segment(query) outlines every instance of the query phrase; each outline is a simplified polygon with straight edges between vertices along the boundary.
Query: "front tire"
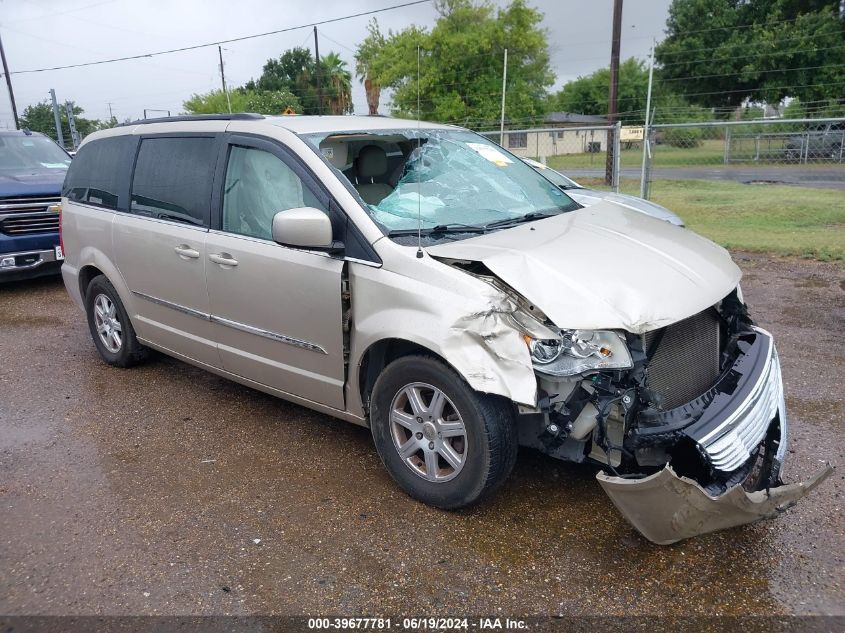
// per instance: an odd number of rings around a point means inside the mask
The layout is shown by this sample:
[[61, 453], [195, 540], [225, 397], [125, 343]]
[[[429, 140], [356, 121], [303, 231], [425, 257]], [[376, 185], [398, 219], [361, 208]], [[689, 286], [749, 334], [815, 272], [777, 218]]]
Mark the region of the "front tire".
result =
[[124, 368], [138, 364], [147, 358], [150, 350], [139, 343], [127, 313], [114, 287], [104, 275], [99, 275], [93, 279], [86, 290], [85, 305], [89, 329], [96, 348], [101, 358], [108, 364]]
[[375, 384], [371, 404], [371, 428], [376, 448], [383, 463], [396, 482], [410, 495], [426, 504], [445, 509], [456, 509], [474, 504], [497, 489], [509, 475], [516, 460], [518, 441], [512, 406], [502, 398], [474, 392], [454, 370], [434, 358], [423, 356], [407, 356], [394, 361], [384, 369]]

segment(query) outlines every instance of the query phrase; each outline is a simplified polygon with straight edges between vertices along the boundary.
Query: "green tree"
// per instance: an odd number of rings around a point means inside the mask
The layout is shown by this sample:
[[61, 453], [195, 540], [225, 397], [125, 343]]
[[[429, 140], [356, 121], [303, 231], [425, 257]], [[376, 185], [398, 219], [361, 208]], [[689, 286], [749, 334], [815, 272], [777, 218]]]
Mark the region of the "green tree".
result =
[[[508, 49], [508, 75], [505, 116], [511, 121], [523, 125], [540, 120], [545, 108], [546, 89], [555, 80], [550, 68], [546, 32], [539, 26], [543, 15], [523, 0], [512, 0], [505, 8], [497, 9], [489, 3], [469, 0], [439, 0], [435, 5], [440, 15], [431, 31], [413, 26], [397, 33], [389, 32], [382, 46], [368, 54], [367, 73], [379, 86], [393, 90], [392, 113], [407, 117], [416, 116], [418, 93], [420, 97], [420, 114], [423, 119], [456, 122], [475, 128], [488, 127], [498, 122], [501, 104], [503, 50]], [[417, 82], [417, 47], [420, 51], [420, 76]]]
[[351, 74], [345, 63], [336, 52], [331, 52], [320, 60], [321, 68], [325, 111], [331, 114], [337, 115], [351, 113], [353, 109], [351, 94]]
[[320, 65], [323, 94], [323, 108], [321, 113], [317, 87], [317, 64], [310, 50], [299, 46], [285, 51], [278, 59], [269, 59], [263, 67], [261, 76], [256, 80], [251, 80], [245, 85], [246, 89], [258, 92], [269, 91], [287, 91], [296, 96], [300, 104], [297, 113], [313, 115], [323, 113], [342, 114], [352, 111], [351, 94], [351, 75], [345, 64], [336, 53], [330, 52], [322, 59]]
[[[26, 107], [20, 117], [20, 127], [46, 134], [55, 140], [58, 140], [56, 132], [54, 116], [51, 102], [47, 100]], [[78, 106], [73, 106], [74, 122], [81, 139], [102, 127], [112, 127], [97, 120], [82, 117], [84, 110]], [[70, 144], [70, 131], [65, 106], [59, 106], [60, 118], [65, 142]]]
[[[565, 84], [561, 90], [550, 98], [550, 109], [590, 115], [606, 115], [608, 110], [610, 74], [608, 67], [597, 70], [588, 76], [582, 76]], [[620, 119], [626, 122], [643, 122], [645, 113], [648, 85], [648, 70], [644, 63], [632, 57], [621, 63], [619, 70], [618, 107]]]
[[[183, 107], [188, 114], [207, 114], [224, 113], [228, 112], [228, 104], [226, 96], [221, 89], [216, 89], [203, 94], [194, 94], [188, 99], [183, 102]], [[246, 97], [247, 91], [229, 90], [229, 96], [232, 112], [246, 112]]]
[[688, 101], [707, 107], [735, 108], [747, 100], [777, 104], [787, 97], [797, 97], [806, 102], [842, 98], [845, 87], [845, 22], [838, 15], [839, 0], [673, 0], [667, 22], [667, 38], [655, 49], [660, 79], [675, 92], [683, 94]]
[[297, 113], [301, 112], [301, 105], [297, 97], [287, 90], [276, 90], [250, 91], [243, 89], [238, 90], [246, 96], [245, 111], [271, 115], [278, 115], [283, 113], [289, 109]]
[[183, 107], [188, 114], [202, 114], [227, 113], [231, 102], [231, 112], [253, 112], [261, 114], [276, 115], [283, 113], [288, 108], [300, 113], [301, 107], [299, 101], [294, 95], [285, 90], [249, 90], [245, 88], [236, 88], [229, 91], [229, 102], [223, 91], [218, 89], [202, 94], [194, 94], [187, 100], [183, 102]]
[[359, 44], [355, 53], [355, 74], [364, 86], [367, 99], [369, 115], [377, 115], [381, 91], [381, 87], [377, 80], [370, 70], [373, 61], [385, 45], [385, 39], [380, 30], [377, 20], [373, 18], [367, 27], [368, 33], [364, 40]]

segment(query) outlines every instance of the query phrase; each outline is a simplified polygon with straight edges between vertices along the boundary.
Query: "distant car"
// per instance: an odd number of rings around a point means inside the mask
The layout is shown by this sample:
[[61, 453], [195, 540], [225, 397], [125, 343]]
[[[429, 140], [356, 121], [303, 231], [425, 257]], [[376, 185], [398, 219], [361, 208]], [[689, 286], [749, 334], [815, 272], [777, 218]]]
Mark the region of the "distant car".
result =
[[72, 157], [45, 135], [27, 130], [0, 132], [0, 283], [10, 281], [59, 273], [63, 257], [59, 236], [59, 209], [62, 185]]
[[842, 161], [845, 156], [845, 122], [820, 123], [802, 134], [790, 137], [786, 144], [786, 158], [791, 161], [799, 161], [803, 159], [811, 160]]
[[681, 218], [664, 207], [644, 199], [629, 195], [591, 189], [586, 188], [559, 172], [537, 161], [525, 158], [523, 160], [553, 183], [566, 192], [568, 196], [583, 206], [589, 207], [602, 201], [610, 201], [629, 209], [649, 215], [677, 226], [685, 226]]

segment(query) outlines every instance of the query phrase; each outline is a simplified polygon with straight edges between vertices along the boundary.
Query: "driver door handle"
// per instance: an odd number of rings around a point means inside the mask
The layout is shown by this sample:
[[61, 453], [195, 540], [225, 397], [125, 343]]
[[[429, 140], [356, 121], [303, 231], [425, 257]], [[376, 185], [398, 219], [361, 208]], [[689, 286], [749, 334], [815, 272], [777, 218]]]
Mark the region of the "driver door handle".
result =
[[222, 266], [234, 267], [238, 265], [238, 261], [232, 257], [229, 253], [213, 253], [209, 255], [209, 260]]

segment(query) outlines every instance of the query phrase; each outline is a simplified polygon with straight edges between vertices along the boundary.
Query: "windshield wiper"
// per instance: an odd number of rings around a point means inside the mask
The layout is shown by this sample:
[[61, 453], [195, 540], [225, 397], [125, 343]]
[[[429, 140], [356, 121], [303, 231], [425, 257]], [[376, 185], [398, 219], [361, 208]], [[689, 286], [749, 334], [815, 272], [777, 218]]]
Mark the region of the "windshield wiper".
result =
[[507, 218], [488, 223], [483, 227], [487, 229], [508, 227], [526, 222], [547, 218], [557, 214], [556, 213], [536, 212], [529, 212], [527, 214], [513, 218]]
[[418, 232], [424, 235], [428, 235], [452, 233], [483, 233], [487, 230], [485, 226], [474, 225], [458, 223], [450, 223], [437, 225], [433, 227], [420, 229], [402, 229], [392, 230], [388, 232], [388, 237], [411, 235], [416, 235]]

